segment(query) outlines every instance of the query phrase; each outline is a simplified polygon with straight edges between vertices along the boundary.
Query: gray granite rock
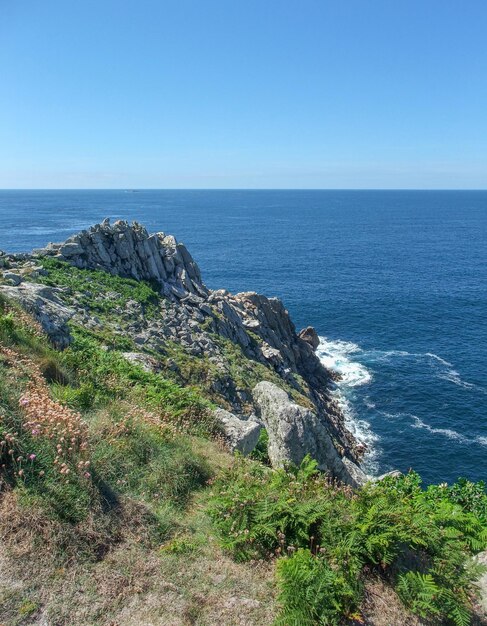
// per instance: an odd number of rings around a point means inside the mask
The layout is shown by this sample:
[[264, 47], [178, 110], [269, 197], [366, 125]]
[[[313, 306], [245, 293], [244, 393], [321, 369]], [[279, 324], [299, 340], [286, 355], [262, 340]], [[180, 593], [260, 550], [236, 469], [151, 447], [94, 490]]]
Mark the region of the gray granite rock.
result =
[[[172, 236], [164, 233], [149, 234], [143, 226], [135, 222], [118, 221], [113, 224], [104, 221], [71, 237], [62, 244], [51, 244], [31, 255], [9, 255], [9, 266], [15, 273], [30, 267], [30, 276], [25, 275], [25, 282], [41, 278], [36, 273], [40, 258], [47, 256], [55, 257], [82, 269], [99, 269], [115, 275], [148, 281], [159, 287], [162, 297], [157, 315], [148, 316], [139, 303], [129, 300], [117, 309], [114, 319], [102, 322], [83, 307], [83, 294], [57, 294], [53, 289], [36, 300], [29, 288], [11, 293], [36, 315], [56, 343], [61, 346], [69, 344], [69, 331], [63, 322], [63, 316], [75, 315], [75, 321], [93, 330], [100, 330], [103, 324], [109, 324], [111, 332], [131, 339], [138, 347], [126, 357], [150, 369], [153, 364], [137, 355], [160, 354], [163, 360], [167, 359], [167, 342], [174, 342], [188, 354], [206, 359], [217, 369], [218, 375], [210, 383], [211, 391], [221, 396], [235, 414], [249, 414], [259, 402], [251, 396], [250, 382], [247, 387], [232, 374], [231, 359], [245, 359], [269, 369], [273, 377], [281, 380], [286, 388], [293, 388], [308, 400], [311, 408], [305, 415], [300, 412], [303, 408], [296, 405], [295, 424], [276, 428], [276, 434], [285, 435], [285, 429], [303, 434], [299, 448], [289, 444], [295, 459], [308, 453], [319, 456], [321, 466], [351, 483], [360, 481], [351, 477], [355, 467], [347, 469], [342, 457], [358, 460], [364, 449], [346, 428], [344, 417], [333, 396], [331, 384], [334, 375], [324, 367], [315, 353], [318, 337], [313, 328], [304, 329], [299, 336], [281, 300], [250, 292], [233, 295], [226, 290], [210, 291], [204, 285], [199, 268], [185, 247]], [[65, 311], [58, 308], [64, 305], [58, 295], [69, 305]], [[229, 356], [228, 348], [232, 343], [233, 356]], [[105, 297], [109, 299], [113, 296], [106, 292]]]
[[[487, 571], [481, 577], [478, 582], [479, 590], [480, 594], [479, 601], [480, 608], [483, 613], [484, 617], [487, 618]], [[487, 567], [487, 550], [482, 552], [475, 557], [478, 562], [483, 565]]]
[[300, 331], [298, 335], [300, 338], [311, 346], [314, 351], [318, 348], [320, 341], [319, 337], [316, 331], [313, 327], [309, 326]]
[[343, 458], [339, 455], [324, 421], [317, 416], [314, 412], [297, 404], [291, 400], [286, 392], [273, 383], [262, 381], [254, 388], [253, 395], [261, 418], [267, 430], [269, 438], [268, 453], [273, 467], [282, 467], [289, 463], [299, 465], [307, 454], [317, 461], [320, 469], [328, 472], [333, 476], [352, 486], [357, 486], [366, 482], [368, 478], [361, 469], [349, 459]]
[[46, 248], [35, 251], [38, 256], [54, 255], [80, 268], [101, 269], [110, 273], [139, 280], [147, 280], [159, 282], [163, 290], [178, 297], [183, 297], [189, 293], [206, 296], [208, 291], [202, 282], [199, 269], [184, 245], [177, 242], [174, 237], [159, 233], [150, 235], [145, 228], [135, 222], [131, 226], [125, 221], [117, 221], [112, 226], [107, 218], [102, 223], [71, 237], [62, 244], [49, 244]]
[[224, 433], [231, 451], [238, 451], [245, 455], [253, 451], [258, 441], [260, 433], [262, 429], [262, 425], [253, 418], [245, 420], [239, 418], [233, 414], [223, 409], [219, 408], [214, 411], [214, 415], [222, 425]]
[[67, 347], [71, 341], [71, 336], [67, 322], [75, 315], [75, 310], [65, 306], [56, 293], [57, 290], [43, 285], [28, 282], [24, 282], [16, 286], [0, 286], [0, 292], [1, 294], [18, 302], [24, 309], [33, 314], [53, 343], [61, 349]]
[[156, 359], [145, 353], [137, 352], [125, 352], [121, 354], [126, 360], [130, 362], [140, 366], [144, 371], [149, 372], [158, 372], [161, 368]]

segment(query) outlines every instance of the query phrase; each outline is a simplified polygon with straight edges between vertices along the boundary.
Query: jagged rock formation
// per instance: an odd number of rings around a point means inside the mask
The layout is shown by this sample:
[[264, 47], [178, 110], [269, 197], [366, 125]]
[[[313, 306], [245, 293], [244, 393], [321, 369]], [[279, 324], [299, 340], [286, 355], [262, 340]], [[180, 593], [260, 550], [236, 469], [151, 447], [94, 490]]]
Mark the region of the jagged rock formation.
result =
[[143, 226], [135, 222], [131, 226], [125, 221], [118, 221], [112, 225], [107, 218], [103, 223], [96, 225], [73, 236], [61, 244], [50, 244], [44, 249], [36, 251], [40, 254], [48, 254], [58, 256], [82, 269], [100, 269], [116, 275], [142, 280], [156, 281], [162, 285], [166, 294], [182, 297], [188, 293], [208, 296], [208, 291], [202, 283], [199, 269], [184, 245], [177, 242], [173, 236], [162, 233], [149, 234]]
[[[52, 244], [29, 255], [8, 255], [2, 257], [4, 266], [23, 278], [19, 285], [0, 286], [0, 292], [14, 298], [34, 313], [55, 342], [62, 348], [69, 342], [69, 329], [66, 324], [69, 319], [91, 330], [104, 329], [132, 340], [135, 349], [125, 357], [140, 362], [145, 368], [157, 369], [158, 365], [142, 355], [165, 354], [169, 343], [180, 346], [187, 354], [207, 360], [217, 373], [210, 384], [210, 391], [222, 400], [223, 405], [235, 415], [246, 416], [253, 412], [255, 400], [250, 392], [259, 379], [252, 382], [245, 379], [255, 372], [262, 372], [261, 378], [272, 380], [293, 394], [293, 399], [306, 407], [293, 406], [302, 449], [299, 454], [292, 444], [287, 452], [294, 461], [306, 450], [319, 455], [321, 465], [350, 483], [359, 482], [352, 476], [358, 469], [355, 464], [364, 450], [345, 427], [343, 416], [329, 391], [334, 375], [324, 368], [315, 353], [319, 338], [310, 326], [298, 334], [282, 302], [253, 292], [232, 295], [225, 290], [211, 291], [203, 283], [199, 269], [184, 245], [164, 233], [150, 234], [140, 224], [121, 221], [112, 224], [106, 221], [71, 237], [64, 243]], [[157, 286], [162, 298], [157, 316], [147, 316], [139, 302], [130, 299], [116, 310], [117, 320], [100, 320], [80, 302], [82, 298], [65, 290], [51, 290], [36, 284], [43, 272], [42, 263], [46, 256], [61, 260], [81, 269], [101, 269], [113, 275], [148, 281]], [[232, 359], [243, 359], [242, 367], [249, 373], [237, 377]], [[282, 458], [276, 453], [276, 464]], [[230, 347], [236, 354], [227, 354]], [[282, 415], [288, 415], [289, 405]], [[260, 404], [265, 401], [258, 395]]]
[[320, 341], [319, 337], [316, 331], [313, 327], [309, 326], [300, 331], [298, 336], [312, 347], [313, 350], [316, 350], [318, 348]]
[[290, 463], [299, 465], [307, 454], [317, 461], [320, 469], [326, 471], [345, 482], [357, 486], [366, 482], [367, 477], [357, 466], [347, 465], [338, 453], [332, 442], [325, 420], [314, 412], [301, 406], [290, 400], [286, 392], [273, 383], [263, 381], [254, 388], [253, 395], [260, 416], [267, 430], [269, 439], [268, 454], [273, 466], [282, 467]]

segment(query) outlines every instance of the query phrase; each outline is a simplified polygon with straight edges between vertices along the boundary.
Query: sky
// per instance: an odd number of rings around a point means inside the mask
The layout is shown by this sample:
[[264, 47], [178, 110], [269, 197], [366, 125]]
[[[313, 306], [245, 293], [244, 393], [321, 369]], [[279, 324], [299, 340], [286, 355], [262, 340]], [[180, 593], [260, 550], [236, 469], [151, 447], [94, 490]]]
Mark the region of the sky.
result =
[[0, 0], [0, 188], [430, 188], [487, 189], [487, 1], [481, 0], [85, 0]]

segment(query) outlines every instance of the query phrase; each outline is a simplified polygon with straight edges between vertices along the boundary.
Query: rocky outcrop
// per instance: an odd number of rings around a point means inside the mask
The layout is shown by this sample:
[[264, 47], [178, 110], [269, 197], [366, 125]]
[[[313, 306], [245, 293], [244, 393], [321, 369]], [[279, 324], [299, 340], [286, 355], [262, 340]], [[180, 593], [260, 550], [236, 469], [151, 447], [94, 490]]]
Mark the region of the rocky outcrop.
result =
[[8, 283], [12, 285], [17, 286], [22, 282], [22, 278], [23, 277], [18, 274], [11, 272], [7, 272], [9, 271], [3, 273], [3, 277]]
[[144, 371], [149, 372], [155, 372], [160, 371], [160, 367], [157, 360], [149, 355], [145, 353], [133, 352], [123, 352], [122, 355], [126, 360], [130, 362], [140, 366]]
[[310, 345], [313, 350], [315, 350], [318, 348], [320, 341], [319, 337], [316, 331], [313, 327], [309, 326], [300, 331], [298, 335], [301, 339]]
[[367, 481], [367, 476], [350, 460], [339, 455], [334, 445], [325, 421], [312, 411], [301, 406], [289, 399], [287, 393], [274, 384], [264, 380], [254, 388], [253, 394], [259, 414], [267, 430], [269, 439], [268, 454], [273, 467], [281, 467], [291, 463], [299, 465], [307, 454], [317, 461], [320, 469], [353, 486], [357, 486]]
[[26, 310], [32, 314], [41, 325], [44, 331], [48, 334], [52, 341], [58, 348], [62, 349], [68, 346], [71, 340], [70, 332], [67, 322], [74, 316], [75, 311], [66, 306], [59, 297], [59, 290], [38, 284], [29, 282], [24, 282], [14, 286], [0, 286], [0, 293], [6, 297], [16, 301]]
[[[109, 331], [133, 342], [134, 348], [124, 356], [152, 372], [158, 369], [157, 354], [168, 364], [167, 344], [179, 346], [189, 355], [208, 360], [215, 373], [209, 384], [211, 393], [222, 398], [222, 404], [231, 411], [226, 418], [231, 446], [249, 448], [245, 429], [249, 426], [233, 415], [247, 415], [254, 410], [253, 404], [266, 403], [261, 394], [251, 394], [255, 380], [249, 384], [234, 373], [234, 359], [263, 366], [272, 372], [271, 380], [281, 381], [284, 388], [295, 391], [310, 406], [310, 410], [291, 403], [282, 389], [275, 413], [283, 416], [282, 426], [272, 426], [276, 443], [275, 462], [296, 461], [309, 452], [318, 459], [321, 467], [351, 483], [360, 481], [360, 476], [353, 478], [356, 464], [364, 450], [345, 427], [344, 418], [331, 392], [332, 373], [325, 369], [315, 353], [320, 338], [311, 326], [298, 333], [282, 301], [252, 292], [232, 294], [224, 290], [211, 291], [204, 285], [199, 268], [185, 247], [172, 236], [162, 233], [150, 234], [141, 224], [119, 221], [112, 224], [106, 220], [60, 243], [51, 244], [28, 255], [5, 255], [5, 268], [23, 280], [17, 285], [2, 286], [7, 296], [16, 299], [35, 315], [56, 345], [63, 348], [71, 339], [66, 322], [70, 319], [94, 332]], [[148, 281], [160, 291], [161, 297], [157, 315], [146, 315], [143, 306], [134, 299], [113, 310], [112, 318], [102, 321], [84, 304], [85, 296], [70, 289], [55, 290], [36, 283], [44, 280], [43, 260], [47, 255], [82, 269], [102, 270], [117, 276]], [[101, 299], [111, 298], [111, 293], [99, 295]]]
[[45, 248], [36, 251], [38, 255], [50, 255], [67, 261], [80, 268], [87, 269], [100, 269], [116, 275], [142, 280], [155, 281], [159, 283], [168, 296], [184, 297], [188, 293], [205, 296], [209, 293], [202, 282], [199, 269], [184, 245], [177, 242], [173, 236], [162, 233], [149, 234], [145, 228], [136, 222], [130, 225], [125, 221], [117, 221], [112, 226], [107, 218], [103, 223], [98, 224], [71, 237], [62, 244], [50, 244]]
[[219, 421], [222, 426], [223, 431], [229, 447], [231, 451], [238, 451], [245, 455], [253, 451], [258, 442], [260, 433], [263, 427], [259, 422], [252, 418], [245, 420], [239, 418], [233, 414], [223, 409], [219, 408], [214, 411], [214, 417]]

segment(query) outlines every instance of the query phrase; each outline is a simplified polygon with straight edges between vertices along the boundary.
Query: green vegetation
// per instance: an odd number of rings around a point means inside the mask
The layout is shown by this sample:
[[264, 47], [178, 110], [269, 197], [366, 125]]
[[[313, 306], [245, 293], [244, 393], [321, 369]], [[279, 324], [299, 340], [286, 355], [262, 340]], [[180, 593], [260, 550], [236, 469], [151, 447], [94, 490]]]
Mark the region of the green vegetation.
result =
[[35, 280], [49, 286], [68, 288], [67, 297], [76, 295], [81, 306], [88, 307], [92, 313], [103, 316], [107, 316], [121, 308], [124, 308], [128, 300], [134, 300], [143, 307], [144, 314], [148, 317], [156, 315], [162, 298], [156, 285], [152, 285], [148, 282], [114, 276], [103, 271], [76, 268], [68, 263], [46, 256], [42, 261], [43, 268], [48, 271], [48, 275], [39, 277]]
[[228, 372], [229, 376], [234, 383], [236, 389], [246, 390], [250, 392], [258, 383], [264, 380], [274, 383], [286, 390], [293, 399], [299, 404], [308, 408], [312, 408], [312, 404], [304, 394], [306, 390], [303, 386], [304, 382], [302, 378], [295, 374], [296, 387], [287, 384], [273, 369], [246, 357], [241, 347], [228, 339], [217, 335], [213, 335], [214, 342], [220, 347], [223, 356], [228, 367]]
[[[51, 518], [71, 524], [80, 523], [94, 513], [103, 517], [103, 510], [115, 503], [113, 493], [125, 494], [145, 504], [152, 513], [154, 523], [166, 533], [174, 529], [178, 510], [186, 504], [191, 493], [202, 487], [212, 473], [206, 459], [192, 449], [190, 434], [210, 434], [214, 425], [209, 416], [208, 404], [191, 389], [181, 387], [126, 360], [117, 352], [104, 349], [93, 339], [78, 331], [71, 348], [60, 354], [51, 348], [36, 326], [19, 310], [0, 301], [0, 464], [2, 468], [0, 486], [14, 488], [23, 507], [41, 507]], [[83, 417], [74, 411], [83, 411]]]
[[[122, 352], [134, 348], [130, 339], [112, 329], [127, 298], [138, 302], [144, 315], [155, 315], [163, 302], [151, 285], [80, 269], [46, 258], [49, 274], [42, 281], [68, 289], [62, 297], [75, 297], [109, 323], [93, 331], [72, 323], [72, 345], [62, 353], [54, 350], [37, 324], [22, 310], [0, 298], [0, 537], [19, 564], [18, 576], [25, 576], [25, 585], [3, 594], [0, 583], [0, 621], [9, 625], [33, 623], [46, 606], [57, 625], [104, 624], [138, 598], [158, 597], [169, 609], [146, 613], [140, 605], [133, 608], [138, 622], [166, 624], [173, 610], [179, 610], [188, 624], [242, 623], [237, 598], [243, 584], [247, 598], [260, 598], [255, 606], [245, 608], [253, 621], [244, 623], [286, 626], [341, 625], [364, 622], [364, 594], [371, 576], [380, 579], [402, 602], [404, 614], [412, 613], [432, 624], [470, 625], [475, 582], [483, 570], [470, 558], [487, 547], [487, 498], [483, 484], [462, 479], [453, 485], [423, 486], [417, 474], [383, 480], [356, 490], [334, 484], [317, 471], [315, 462], [306, 458], [300, 467], [271, 470], [267, 453], [268, 438], [265, 429], [251, 458], [231, 457], [219, 444], [219, 427], [212, 417], [210, 400], [218, 395], [207, 388], [219, 378], [232, 381], [235, 393], [247, 390], [262, 379], [278, 382], [300, 403], [307, 405], [303, 380], [296, 379], [297, 387], [285, 386], [272, 370], [246, 358], [239, 346], [214, 334], [224, 360], [225, 372], [205, 357], [192, 357], [174, 342], [166, 342], [164, 358], [176, 364], [156, 374], [123, 357]], [[87, 597], [83, 614], [72, 616], [80, 597]], [[274, 601], [276, 583], [279, 608], [277, 618]]]
[[258, 441], [256, 446], [249, 457], [264, 464], [269, 466], [271, 465], [270, 460], [268, 454], [268, 446], [269, 438], [267, 430], [264, 427], [260, 432]]
[[95, 339], [86, 334], [82, 329], [73, 329], [74, 342], [60, 357], [64, 366], [75, 372], [76, 387], [56, 385], [53, 390], [54, 394], [73, 408], [78, 409], [100, 408], [112, 401], [126, 399], [158, 412], [161, 419], [165, 419], [182, 424], [194, 434], [206, 435], [216, 433], [218, 429], [209, 411], [210, 404], [200, 396], [197, 390], [190, 387], [183, 387], [160, 374], [146, 371], [140, 366], [127, 360], [117, 350], [108, 350]]
[[157, 508], [159, 504], [166, 506], [168, 502], [177, 505], [185, 505], [191, 493], [204, 485], [211, 475], [211, 471], [205, 459], [194, 451], [188, 438], [168, 427], [157, 427], [157, 423], [153, 416], [138, 409], [130, 409], [122, 404], [110, 406], [110, 411], [98, 416], [92, 425], [93, 463], [100, 478], [107, 483], [116, 486], [118, 491], [138, 498]]
[[[245, 582], [257, 597], [264, 577], [235, 569], [212, 540], [206, 515], [193, 515], [194, 501], [217, 471], [231, 460], [211, 439], [216, 430], [208, 411], [209, 405], [196, 391], [126, 361], [116, 349], [109, 349], [93, 334], [74, 328], [72, 347], [61, 353], [53, 349], [37, 324], [20, 309], [0, 298], [0, 568], [8, 561], [7, 575], [0, 580], [0, 621], [7, 626], [37, 623], [41, 614], [60, 626], [103, 625], [132, 601], [150, 590], [162, 601], [158, 607], [140, 605], [132, 609], [141, 621], [167, 623], [175, 606], [167, 597], [167, 580], [178, 578], [178, 602], [187, 612], [213, 614], [222, 595], [230, 599], [234, 584]], [[213, 589], [210, 581], [215, 556], [231, 582], [223, 589]], [[257, 624], [269, 605], [269, 601], [261, 608], [254, 609]], [[198, 594], [202, 589], [213, 604], [204, 607]]]
[[426, 619], [446, 619], [458, 626], [470, 625], [471, 598], [481, 569], [470, 557], [487, 546], [487, 524], [478, 511], [485, 511], [487, 497], [482, 487], [463, 482], [449, 489], [437, 488], [421, 489], [420, 479], [416, 473], [367, 485], [357, 492], [331, 484], [318, 473], [314, 461], [307, 458], [299, 468], [273, 471], [243, 459], [215, 484], [210, 513], [221, 535], [221, 544], [239, 560], [278, 558], [277, 570], [282, 610], [277, 623], [284, 625], [340, 624], [343, 617], [354, 618], [361, 604], [365, 571], [375, 570], [394, 584], [405, 605], [413, 612]]

